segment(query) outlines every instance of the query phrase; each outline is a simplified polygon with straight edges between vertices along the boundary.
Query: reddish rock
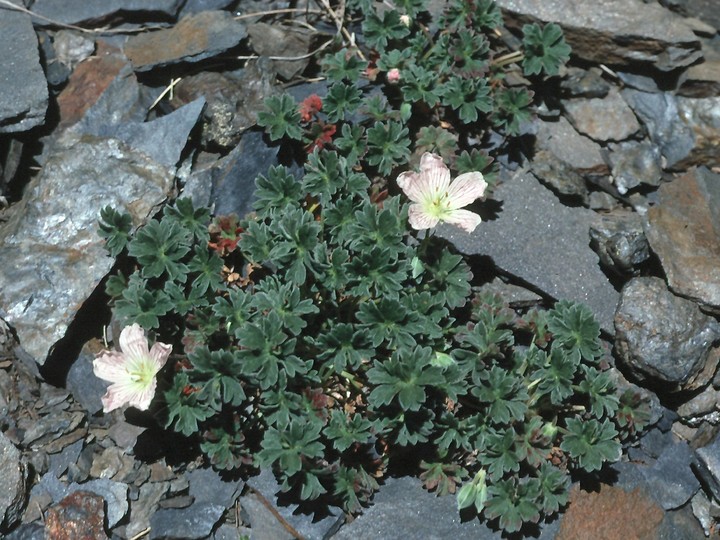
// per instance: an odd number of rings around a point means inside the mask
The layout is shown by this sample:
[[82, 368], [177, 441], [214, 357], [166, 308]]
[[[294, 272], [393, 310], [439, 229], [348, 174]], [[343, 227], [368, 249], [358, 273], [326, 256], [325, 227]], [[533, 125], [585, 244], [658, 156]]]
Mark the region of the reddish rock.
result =
[[720, 176], [702, 168], [693, 170], [669, 183], [662, 185], [659, 190], [659, 203], [648, 211], [648, 220], [645, 231], [652, 250], [658, 255], [667, 277], [668, 285], [675, 293], [715, 309], [720, 309], [720, 268], [718, 261], [720, 253]]
[[659, 538], [659, 528], [664, 516], [663, 509], [638, 489], [628, 492], [618, 487], [601, 485], [599, 492], [584, 492], [576, 486], [571, 490], [570, 502], [555, 540], [654, 540]]
[[246, 26], [235, 20], [229, 12], [221, 11], [206, 11], [185, 18], [172, 28], [139, 34], [129, 38], [124, 49], [126, 55], [131, 61], [136, 71], [146, 71], [153, 68], [181, 62], [195, 62], [221, 53], [236, 46], [247, 35]]
[[45, 537], [54, 540], [103, 540], [108, 538], [104, 528], [104, 498], [92, 493], [83, 491], [77, 491], [66, 497], [59, 503], [49, 509], [45, 519]]
[[98, 99], [118, 74], [123, 66], [127, 64], [118, 49], [109, 46], [100, 41], [95, 55], [90, 57], [79, 63], [70, 76], [68, 83], [58, 96], [57, 100], [60, 113], [60, 119], [59, 130], [76, 123]]

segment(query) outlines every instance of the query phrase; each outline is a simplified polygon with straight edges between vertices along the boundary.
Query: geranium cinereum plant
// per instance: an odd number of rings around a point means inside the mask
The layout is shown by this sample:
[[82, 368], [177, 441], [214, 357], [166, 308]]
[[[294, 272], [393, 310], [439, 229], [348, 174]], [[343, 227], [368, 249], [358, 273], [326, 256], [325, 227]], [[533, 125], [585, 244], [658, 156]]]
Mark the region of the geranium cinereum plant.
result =
[[433, 228], [441, 222], [445, 222], [456, 225], [467, 232], [473, 232], [482, 219], [479, 215], [463, 208], [483, 196], [488, 185], [481, 173], [476, 171], [463, 173], [452, 181], [450, 172], [440, 156], [432, 153], [424, 153], [421, 159], [419, 172], [402, 172], [397, 179], [397, 183], [412, 202], [408, 210], [410, 226], [418, 230]]
[[119, 344], [121, 351], [105, 351], [99, 354], [93, 362], [93, 370], [96, 376], [112, 383], [102, 398], [103, 411], [107, 413], [126, 404], [133, 406], [141, 410], [147, 410], [155, 394], [156, 386], [156, 375], [165, 364], [170, 354], [172, 347], [166, 344], [157, 342], [150, 348], [143, 329], [137, 323], [123, 328], [119, 338]]

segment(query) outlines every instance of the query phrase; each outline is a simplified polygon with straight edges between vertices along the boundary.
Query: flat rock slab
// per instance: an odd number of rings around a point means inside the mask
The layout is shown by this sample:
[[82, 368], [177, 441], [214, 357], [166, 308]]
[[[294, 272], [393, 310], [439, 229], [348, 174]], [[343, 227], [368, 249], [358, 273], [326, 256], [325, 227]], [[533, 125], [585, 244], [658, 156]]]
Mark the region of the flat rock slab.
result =
[[[451, 495], [440, 497], [423, 489], [420, 479], [406, 477], [400, 478], [388, 478], [373, 499], [373, 504], [351, 523], [342, 527], [332, 540], [401, 540], [412, 539], [435, 540], [502, 540], [501, 532], [492, 529], [476, 518], [463, 521], [458, 511], [456, 498]], [[549, 540], [554, 538], [559, 524], [557, 519], [541, 528], [538, 536], [531, 536], [536, 540]]]
[[497, 0], [497, 5], [514, 16], [506, 22], [510, 25], [520, 25], [534, 20], [542, 23], [555, 22], [563, 28], [566, 40], [573, 50], [573, 55], [589, 61], [614, 65], [637, 64], [651, 64], [659, 70], [666, 71], [690, 65], [702, 56], [699, 42], [689, 25], [680, 17], [656, 4], [650, 4], [637, 0], [599, 0], [591, 2], [578, 2], [574, 0]]
[[51, 24], [47, 19], [57, 22], [68, 24], [79, 24], [89, 22], [96, 22], [108, 18], [121, 12], [125, 14], [147, 15], [160, 13], [171, 17], [176, 15], [180, 6], [184, 3], [183, 0], [67, 0], [60, 1], [53, 0], [36, 0], [32, 6], [32, 11], [45, 18], [36, 17], [33, 22], [41, 26]]
[[484, 222], [471, 235], [449, 225], [438, 226], [438, 234], [449, 240], [464, 254], [489, 256], [501, 270], [520, 278], [556, 299], [574, 300], [586, 304], [593, 312], [603, 330], [613, 334], [613, 318], [619, 296], [599, 267], [599, 259], [589, 246], [589, 227], [598, 218], [595, 213], [587, 209], [566, 207], [532, 175], [524, 171], [519, 171], [499, 185], [491, 198], [503, 204], [495, 219]]
[[48, 92], [47, 83], [39, 58], [38, 40], [32, 25], [31, 19], [28, 15], [0, 6], [0, 70], [0, 133], [11, 133], [25, 131], [44, 122], [48, 103]]
[[623, 99], [617, 90], [613, 89], [604, 98], [579, 98], [567, 100], [563, 104], [570, 121], [579, 132], [597, 141], [620, 141], [631, 137], [640, 130], [640, 125], [632, 110]]
[[669, 183], [662, 185], [659, 190], [659, 203], [649, 210], [645, 230], [651, 248], [658, 256], [665, 271], [669, 287], [677, 294], [715, 309], [720, 309], [720, 266], [718, 262], [720, 255], [720, 175], [700, 167]]
[[142, 72], [155, 68], [182, 62], [196, 62], [222, 53], [238, 45], [247, 35], [246, 25], [235, 20], [228, 11], [207, 11], [183, 18], [177, 25], [171, 28], [139, 34], [128, 38], [124, 51], [136, 71]]

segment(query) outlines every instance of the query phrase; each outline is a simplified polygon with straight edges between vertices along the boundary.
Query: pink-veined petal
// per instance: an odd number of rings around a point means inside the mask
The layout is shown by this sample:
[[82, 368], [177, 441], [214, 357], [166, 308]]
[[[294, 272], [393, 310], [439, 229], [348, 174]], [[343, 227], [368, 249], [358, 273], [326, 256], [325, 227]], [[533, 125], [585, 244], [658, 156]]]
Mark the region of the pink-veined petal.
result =
[[469, 211], [467, 210], [457, 209], [452, 211], [443, 217], [443, 221], [457, 226], [469, 233], [473, 232], [476, 227], [481, 223], [482, 219], [478, 214]]
[[447, 168], [446, 167], [443, 160], [441, 156], [429, 152], [425, 152], [421, 157], [420, 166], [420, 171], [422, 172], [439, 167]]
[[156, 363], [158, 372], [165, 365], [172, 350], [172, 346], [164, 343], [156, 342], [152, 347], [149, 353], [150, 359]]
[[122, 353], [115, 351], [105, 351], [96, 358], [93, 362], [93, 373], [99, 378], [111, 382], [115, 382], [123, 380], [127, 377], [127, 373], [125, 365], [126, 361], [125, 357]]
[[435, 227], [439, 221], [438, 217], [431, 215], [424, 211], [422, 206], [419, 204], [411, 204], [408, 210], [408, 219], [410, 224], [414, 229], [419, 230], [427, 229]]
[[145, 358], [149, 356], [148, 342], [143, 329], [136, 323], [124, 328], [121, 332], [119, 339], [120, 350], [130, 359], [138, 359]]
[[458, 176], [450, 185], [448, 189], [448, 201], [450, 209], [457, 209], [465, 207], [484, 195], [486, 189], [488, 185], [481, 173], [477, 172], [469, 172]]
[[396, 182], [398, 186], [405, 192], [406, 187], [408, 184], [416, 182], [419, 175], [419, 173], [412, 171], [407, 171], [398, 175]]
[[147, 410], [154, 396], [156, 388], [156, 382], [154, 379], [151, 384], [144, 387], [139, 387], [136, 383], [126, 380], [127, 381], [112, 384], [108, 388], [106, 393], [102, 396], [103, 410], [106, 413], [128, 404], [142, 410]]

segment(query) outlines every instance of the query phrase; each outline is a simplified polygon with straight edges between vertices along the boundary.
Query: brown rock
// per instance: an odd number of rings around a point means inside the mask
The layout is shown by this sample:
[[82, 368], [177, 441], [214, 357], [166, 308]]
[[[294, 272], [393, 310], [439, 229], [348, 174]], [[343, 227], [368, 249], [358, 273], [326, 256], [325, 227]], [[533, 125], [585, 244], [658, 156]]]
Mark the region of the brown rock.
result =
[[613, 88], [604, 98], [583, 98], [566, 100], [563, 104], [571, 124], [581, 133], [597, 141], [620, 141], [631, 137], [640, 130], [640, 125], [632, 110], [621, 96], [618, 90]]
[[699, 42], [691, 29], [682, 18], [654, 3], [645, 3], [639, 0], [599, 0], [579, 3], [575, 0], [497, 0], [498, 6], [513, 15], [507, 19], [507, 25], [519, 27], [528, 22], [538, 21], [542, 23], [555, 22], [563, 28], [566, 40], [573, 50], [573, 56], [603, 64], [651, 64], [659, 70], [666, 71], [690, 65], [702, 56]]
[[157, 67], [183, 62], [196, 62], [216, 55], [236, 46], [246, 35], [246, 28], [242, 23], [235, 21], [230, 13], [225, 11], [207, 11], [183, 18], [175, 27], [136, 35], [129, 38], [125, 47], [125, 54], [131, 61], [136, 71], [145, 71]]
[[75, 124], [98, 99], [127, 62], [121, 55], [119, 50], [104, 44], [100, 40], [96, 55], [90, 57], [79, 63], [70, 76], [68, 83], [59, 95], [57, 99], [60, 115], [59, 129]]
[[720, 266], [718, 262], [720, 255], [720, 176], [700, 167], [669, 183], [662, 185], [659, 190], [659, 203], [649, 210], [645, 231], [652, 250], [658, 255], [666, 274], [669, 287], [677, 294], [689, 298], [716, 310], [720, 310]]
[[620, 488], [602, 484], [598, 492], [585, 492], [576, 486], [572, 488], [568, 509], [563, 518], [556, 540], [654, 540], [658, 538], [658, 529], [663, 519], [663, 510], [638, 489], [628, 492]]
[[[257, 53], [264, 56], [281, 57], [299, 57], [307, 54], [310, 44], [310, 35], [306, 32], [284, 28], [280, 26], [274, 26], [264, 23], [256, 23], [248, 27], [248, 32], [252, 41], [252, 46]], [[309, 58], [300, 60], [273, 60], [273, 64], [278, 74], [285, 79], [288, 80], [302, 72], [309, 62]]]
[[45, 537], [54, 540], [103, 540], [108, 538], [104, 528], [104, 498], [92, 493], [83, 491], [76, 491], [66, 497], [55, 506], [49, 509], [45, 520]]
[[539, 122], [536, 146], [538, 150], [543, 150], [554, 156], [558, 160], [568, 165], [580, 173], [608, 174], [609, 169], [602, 156], [600, 146], [587, 137], [578, 133], [564, 117], [560, 117], [557, 122]]

